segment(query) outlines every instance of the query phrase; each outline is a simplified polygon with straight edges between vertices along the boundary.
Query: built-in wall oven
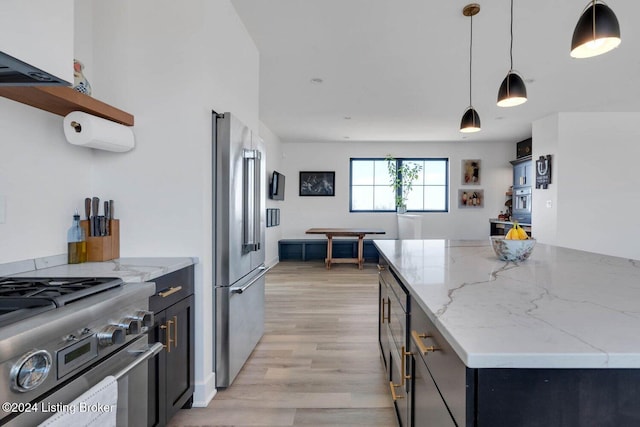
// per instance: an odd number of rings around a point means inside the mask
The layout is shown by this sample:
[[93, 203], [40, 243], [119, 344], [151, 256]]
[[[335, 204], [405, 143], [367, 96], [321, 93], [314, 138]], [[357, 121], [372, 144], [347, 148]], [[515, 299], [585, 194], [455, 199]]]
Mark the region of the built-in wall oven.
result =
[[[147, 361], [162, 349], [162, 343], [148, 344], [147, 328], [153, 325], [153, 314], [148, 309], [148, 298], [156, 291], [153, 283], [124, 283], [121, 279], [105, 278], [14, 278], [0, 279], [0, 403], [0, 425], [17, 426], [35, 426], [43, 423], [48, 426], [69, 425], [74, 414], [82, 416], [83, 425], [145, 426], [147, 414]], [[82, 401], [87, 396], [92, 396], [93, 400]]]

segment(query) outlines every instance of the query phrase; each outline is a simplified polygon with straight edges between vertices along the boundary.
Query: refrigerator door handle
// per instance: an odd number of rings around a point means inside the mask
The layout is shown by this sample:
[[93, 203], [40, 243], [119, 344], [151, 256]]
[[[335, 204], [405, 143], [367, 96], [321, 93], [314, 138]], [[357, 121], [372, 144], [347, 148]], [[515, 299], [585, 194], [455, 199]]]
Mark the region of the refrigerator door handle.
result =
[[260, 200], [261, 154], [259, 150], [250, 150], [244, 149], [243, 154], [243, 247], [244, 253], [260, 250]]
[[261, 273], [250, 281], [250, 282], [245, 285], [241, 287], [234, 287], [230, 288], [230, 292], [233, 294], [234, 293], [241, 294], [254, 284], [260, 279], [271, 269], [265, 266], [262, 266], [257, 269], [261, 270]]

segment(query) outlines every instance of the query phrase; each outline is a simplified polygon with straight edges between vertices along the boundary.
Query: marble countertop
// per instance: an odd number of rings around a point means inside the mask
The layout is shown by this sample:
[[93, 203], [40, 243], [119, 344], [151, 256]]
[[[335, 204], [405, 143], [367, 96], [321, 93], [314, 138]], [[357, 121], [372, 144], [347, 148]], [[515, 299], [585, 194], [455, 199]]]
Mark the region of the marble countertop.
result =
[[640, 368], [640, 261], [585, 252], [541, 244], [537, 244], [529, 259], [519, 264], [498, 261], [488, 241], [410, 240], [374, 240], [375, 244], [413, 295], [417, 304], [422, 308], [468, 367], [477, 368]]
[[78, 264], [65, 264], [54, 266], [45, 265], [38, 269], [38, 262], [35, 263], [35, 270], [25, 270], [13, 276], [32, 277], [120, 277], [126, 282], [141, 282], [150, 281], [161, 276], [198, 263], [197, 258], [185, 257], [145, 257], [135, 258], [122, 258], [101, 262], [90, 262]]

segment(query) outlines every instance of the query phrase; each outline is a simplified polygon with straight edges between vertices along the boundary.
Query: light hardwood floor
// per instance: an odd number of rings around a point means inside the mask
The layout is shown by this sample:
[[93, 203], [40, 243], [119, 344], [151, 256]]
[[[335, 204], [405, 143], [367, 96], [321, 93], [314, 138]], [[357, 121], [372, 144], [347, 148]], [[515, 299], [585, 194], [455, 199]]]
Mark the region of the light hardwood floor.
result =
[[395, 416], [377, 342], [377, 317], [378, 303], [377, 270], [375, 264], [366, 264], [362, 271], [353, 265], [339, 264], [326, 271], [323, 262], [286, 262], [278, 263], [267, 275], [265, 334], [233, 384], [229, 388], [219, 391], [207, 408], [195, 408], [180, 411], [170, 422], [170, 427], [206, 426], [396, 426]]

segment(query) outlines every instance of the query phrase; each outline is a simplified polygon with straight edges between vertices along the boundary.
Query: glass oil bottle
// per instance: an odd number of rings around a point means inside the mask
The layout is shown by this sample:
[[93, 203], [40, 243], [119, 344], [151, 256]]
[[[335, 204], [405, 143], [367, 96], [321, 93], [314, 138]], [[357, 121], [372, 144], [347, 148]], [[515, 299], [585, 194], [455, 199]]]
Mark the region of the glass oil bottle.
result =
[[73, 223], [67, 234], [68, 250], [68, 264], [75, 264], [82, 263], [87, 261], [87, 244], [84, 230], [80, 225], [80, 217], [77, 208], [73, 217]]

